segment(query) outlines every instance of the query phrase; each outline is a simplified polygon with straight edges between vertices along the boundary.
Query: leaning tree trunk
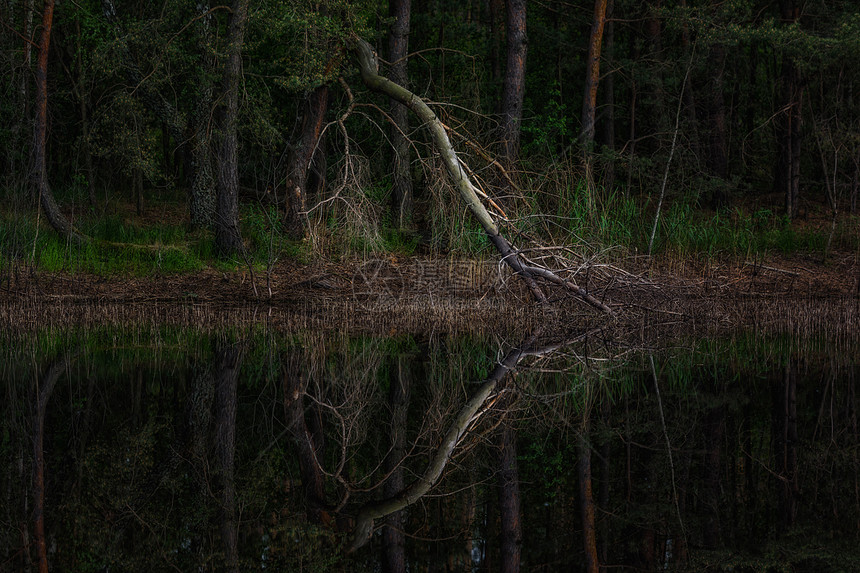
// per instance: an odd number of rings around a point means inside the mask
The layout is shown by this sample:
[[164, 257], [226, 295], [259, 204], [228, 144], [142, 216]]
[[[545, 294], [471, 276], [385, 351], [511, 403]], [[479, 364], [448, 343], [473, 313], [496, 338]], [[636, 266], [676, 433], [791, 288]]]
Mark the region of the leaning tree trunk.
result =
[[479, 199], [474, 185], [460, 162], [448, 136], [445, 127], [426, 103], [410, 91], [379, 75], [377, 59], [370, 45], [359, 37], [354, 37], [353, 46], [361, 72], [363, 82], [369, 89], [383, 94], [404, 104], [418, 116], [424, 126], [429, 130], [450, 178], [460, 195], [482, 227], [490, 240], [502, 256], [502, 260], [516, 273], [524, 279], [533, 295], [538, 301], [545, 302], [546, 298], [535, 281], [535, 277], [540, 277], [552, 283], [563, 287], [577, 295], [591, 305], [611, 315], [610, 308], [583, 289], [546, 268], [526, 264], [520, 254], [500, 232], [494, 220]]
[[[423, 474], [417, 476], [413, 482], [393, 495], [389, 495], [383, 500], [369, 503], [362, 507], [355, 518], [354, 533], [346, 552], [353, 552], [365, 545], [370, 539], [373, 532], [374, 520], [391, 515], [418, 501], [436, 484], [464, 435], [473, 430], [479, 419], [490, 407], [499, 408], [498, 400], [502, 399], [501, 394], [507, 390], [499, 387], [507, 374], [515, 369], [521, 360], [528, 356], [542, 356], [592, 335], [595, 331], [591, 330], [572, 339], [542, 347], [534, 347], [541, 332], [532, 333], [520, 346], [509, 351], [459, 411], [444, 436], [440, 444], [431, 457]], [[514, 479], [517, 470], [507, 473], [507, 478]], [[512, 461], [502, 459], [502, 463], [510, 466]], [[507, 455], [516, 454], [512, 450]]]
[[34, 191], [49, 223], [56, 232], [65, 237], [81, 241], [84, 237], [78, 233], [61, 211], [54, 197], [47, 180], [46, 151], [47, 117], [47, 79], [49, 46], [53, 20], [54, 0], [46, 0], [44, 5], [42, 27], [39, 43], [39, 53], [34, 74], [35, 80], [35, 112], [33, 146], [33, 179]]
[[222, 108], [219, 121], [220, 135], [220, 146], [217, 159], [217, 188], [215, 238], [216, 249], [221, 257], [230, 257], [242, 251], [243, 246], [239, 228], [238, 195], [238, 145], [237, 130], [239, 87], [241, 72], [241, 52], [248, 13], [249, 0], [234, 0], [230, 20], [227, 42], [227, 57], [224, 65], [223, 78]]

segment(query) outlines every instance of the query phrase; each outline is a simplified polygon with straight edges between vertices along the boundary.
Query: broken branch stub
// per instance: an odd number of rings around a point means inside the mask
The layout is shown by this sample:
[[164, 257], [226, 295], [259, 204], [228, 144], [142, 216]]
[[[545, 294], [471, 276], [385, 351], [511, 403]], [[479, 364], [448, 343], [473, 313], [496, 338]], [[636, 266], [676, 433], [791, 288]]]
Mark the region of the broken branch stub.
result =
[[354, 35], [352, 48], [358, 62], [363, 83], [371, 90], [385, 95], [401, 103], [416, 114], [430, 133], [436, 148], [442, 159], [451, 180], [462, 198], [481, 225], [490, 240], [502, 256], [502, 260], [516, 273], [523, 278], [536, 300], [545, 303], [546, 297], [535, 281], [535, 276], [539, 276], [554, 284], [563, 286], [593, 306], [611, 315], [610, 308], [582, 289], [565, 280], [549, 269], [533, 267], [525, 264], [519, 253], [500, 232], [493, 218], [481, 202], [475, 188], [462, 164], [459, 160], [443, 124], [425, 102], [409, 90], [393, 82], [379, 74], [377, 59], [370, 44]]

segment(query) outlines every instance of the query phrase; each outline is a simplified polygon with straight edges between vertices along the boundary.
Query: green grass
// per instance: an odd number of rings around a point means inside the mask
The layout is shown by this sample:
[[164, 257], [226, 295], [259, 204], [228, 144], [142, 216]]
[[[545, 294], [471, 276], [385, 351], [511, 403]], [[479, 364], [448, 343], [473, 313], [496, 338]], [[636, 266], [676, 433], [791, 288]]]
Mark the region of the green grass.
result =
[[[711, 258], [724, 256], [743, 257], [759, 257], [775, 253], [789, 254], [801, 252], [823, 254], [827, 246], [830, 227], [827, 223], [818, 228], [793, 224], [784, 217], [764, 208], [751, 213], [739, 208], [727, 209], [714, 214], [699, 209], [692, 200], [678, 198], [664, 205], [657, 228], [653, 254], [658, 255]], [[576, 237], [597, 248], [620, 246], [632, 252], [647, 252], [654, 214], [654, 205], [615, 191], [602, 193], [589, 208], [584, 186], [579, 186], [554, 198], [555, 204], [552, 233], [557, 240]], [[842, 218], [836, 227], [831, 248], [854, 250], [860, 249], [860, 225], [856, 216]], [[533, 209], [535, 217], [539, 214], [541, 207], [536, 205]]]
[[[92, 241], [80, 245], [58, 237], [42, 219], [38, 227], [31, 211], [9, 207], [0, 213], [0, 268], [23, 262], [49, 272], [86, 272], [102, 276], [189, 273], [208, 267], [229, 271], [250, 264], [262, 272], [275, 260], [293, 259], [306, 262], [318, 256], [334, 259], [368, 253], [414, 255], [422, 238], [418, 232], [394, 229], [380, 204], [371, 209], [378, 212], [372, 229], [349, 228], [332, 215], [330, 224], [320, 226], [318, 232], [324, 233], [323, 248], [311, 246], [310, 241], [290, 241], [280, 229], [281, 215], [275, 206], [241, 205], [241, 229], [249, 249], [247, 261], [243, 256], [228, 262], [218, 260], [211, 231], [190, 231], [178, 215], [164, 221], [134, 223], [134, 217], [100, 215], [79, 207], [75, 223]], [[723, 256], [761, 258], [775, 253], [790, 254], [798, 252], [824, 254], [831, 228], [823, 215], [819, 226], [792, 224], [780, 215], [764, 208], [751, 213], [738, 208], [709, 213], [698, 208], [694, 200], [675, 198], [665, 203], [655, 236], [654, 254], [658, 256], [719, 258]], [[517, 219], [505, 231], [517, 244], [524, 243], [522, 233], [548, 244], [586, 245], [591, 252], [610, 247], [621, 247], [624, 252], [646, 252], [653, 219], [654, 204], [618, 191], [599, 191], [591, 203], [581, 183], [551, 196], [535, 194], [525, 197], [524, 203], [531, 215]], [[485, 257], [493, 250], [482, 229], [468, 212], [452, 203], [431, 211], [427, 224], [432, 231], [430, 245], [434, 251], [472, 257]], [[860, 223], [857, 216], [843, 216], [835, 228], [831, 250], [860, 250]], [[180, 215], [187, 208], [181, 192], [149, 198], [146, 209]], [[388, 199], [378, 189], [369, 194], [382, 203]], [[121, 198], [110, 205], [114, 211], [121, 211]], [[71, 198], [72, 203], [80, 204], [81, 198]], [[6, 205], [12, 204], [6, 192]]]
[[55, 233], [43, 222], [38, 227], [31, 216], [25, 215], [0, 215], [0, 260], [4, 265], [24, 261], [34, 264], [40, 269], [51, 272], [86, 272], [104, 276], [126, 274], [138, 276], [156, 273], [172, 273], [193, 272], [206, 265], [191, 246], [197, 237], [188, 235], [184, 229], [165, 225], [142, 229], [125, 223], [114, 216], [95, 221], [78, 221], [78, 228], [93, 240], [82, 243], [66, 240]]

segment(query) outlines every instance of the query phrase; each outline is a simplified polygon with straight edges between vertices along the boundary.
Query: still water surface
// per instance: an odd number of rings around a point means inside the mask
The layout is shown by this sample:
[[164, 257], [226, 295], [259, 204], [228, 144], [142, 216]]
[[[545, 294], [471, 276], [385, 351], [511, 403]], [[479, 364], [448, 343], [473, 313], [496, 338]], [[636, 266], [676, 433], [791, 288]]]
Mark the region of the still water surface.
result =
[[585, 571], [593, 563], [615, 570], [860, 571], [860, 475], [857, 381], [860, 370], [860, 342], [738, 333], [718, 339], [662, 341], [658, 348], [637, 348], [599, 332], [516, 337], [445, 334], [359, 334], [241, 327], [209, 331], [151, 325], [137, 328], [90, 328], [1, 338], [0, 571], [36, 569], [41, 558], [55, 571], [499, 571], [519, 563], [522, 571]]

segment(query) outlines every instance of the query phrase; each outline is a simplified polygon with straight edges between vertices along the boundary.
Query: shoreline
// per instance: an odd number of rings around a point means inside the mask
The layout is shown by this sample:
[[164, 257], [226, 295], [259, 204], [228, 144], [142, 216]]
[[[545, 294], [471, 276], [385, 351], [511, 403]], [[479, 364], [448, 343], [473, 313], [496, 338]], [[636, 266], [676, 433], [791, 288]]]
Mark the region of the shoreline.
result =
[[292, 261], [279, 264], [268, 277], [208, 269], [192, 274], [145, 277], [105, 277], [24, 271], [8, 272], [0, 286], [0, 323], [20, 331], [63, 326], [143, 323], [196, 325], [205, 329], [263, 322], [281, 328], [346, 329], [352, 331], [487, 331], [526, 332], [539, 327], [559, 331], [601, 328], [622, 332], [640, 329], [639, 339], [652, 338], [644, 330], [702, 334], [744, 329], [810, 333], [824, 330], [846, 336], [860, 329], [860, 268], [854, 256], [842, 254], [824, 266], [810, 257], [777, 257], [757, 263], [682, 260], [646, 267], [635, 257], [618, 263], [590, 288], [612, 306], [616, 316], [606, 316], [569, 295], [554, 290], [548, 304], [533, 303], [525, 286], [515, 277], [498, 273], [495, 261], [443, 260], [415, 257], [394, 257], [302, 265]]

